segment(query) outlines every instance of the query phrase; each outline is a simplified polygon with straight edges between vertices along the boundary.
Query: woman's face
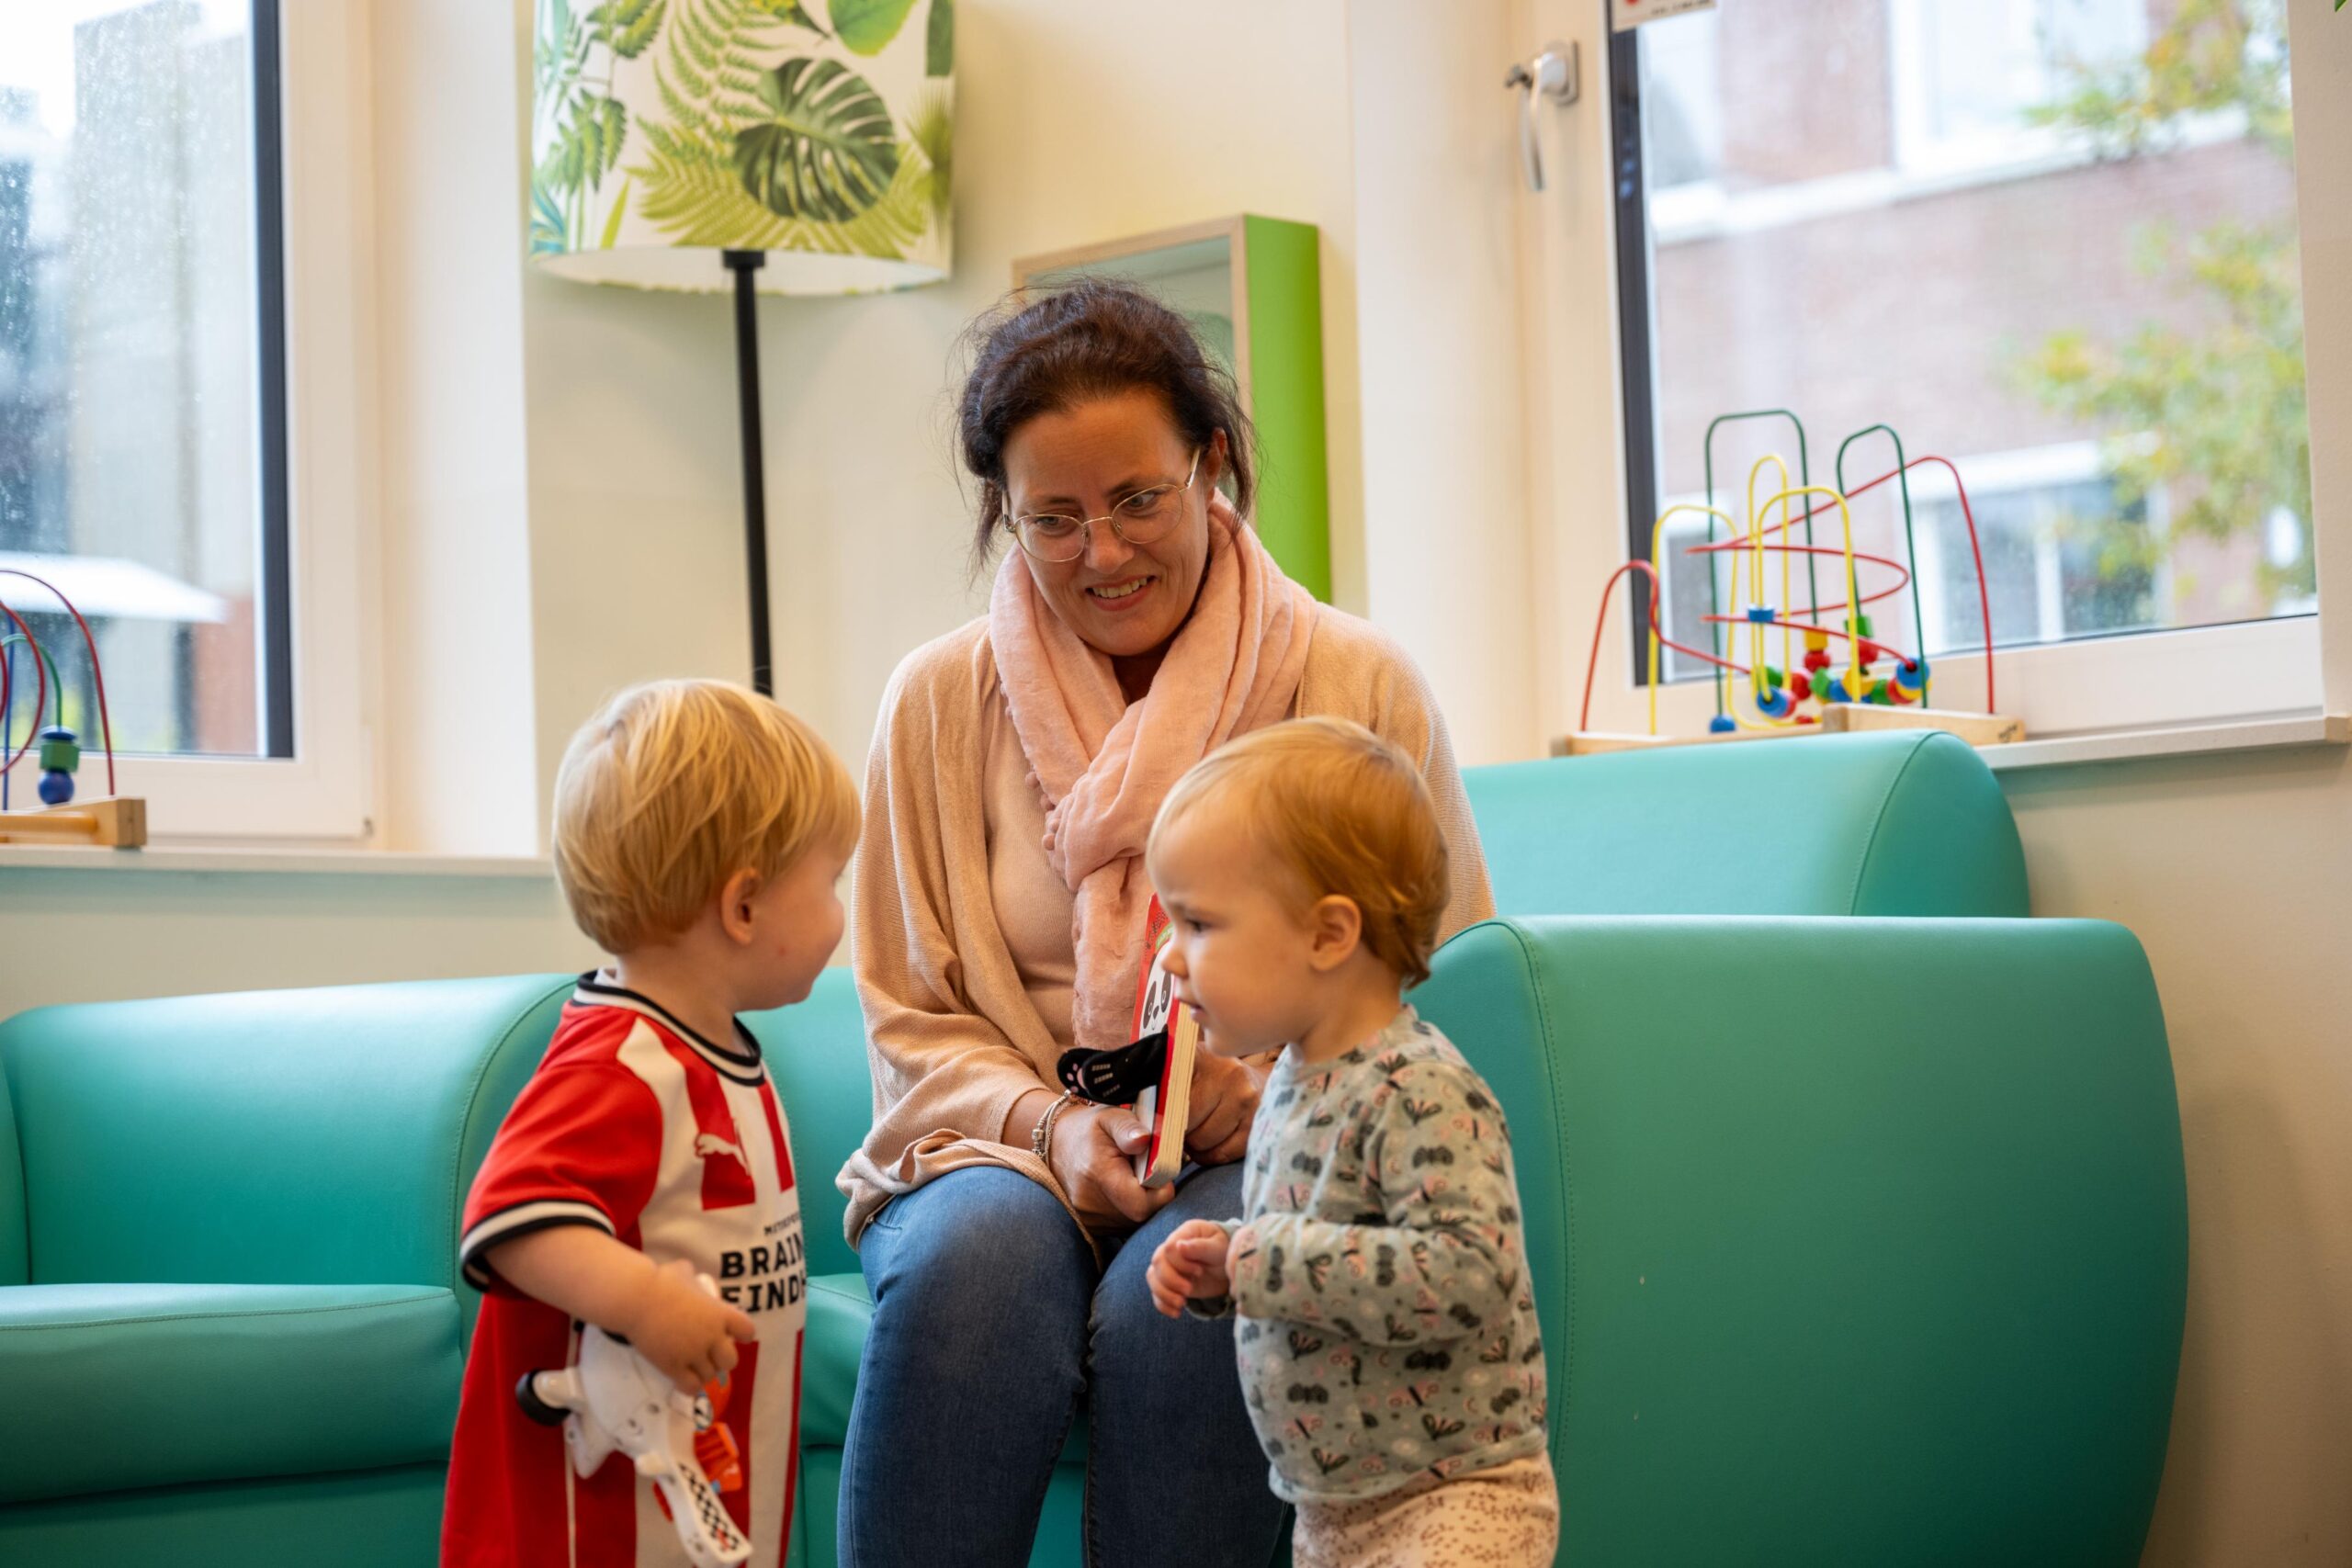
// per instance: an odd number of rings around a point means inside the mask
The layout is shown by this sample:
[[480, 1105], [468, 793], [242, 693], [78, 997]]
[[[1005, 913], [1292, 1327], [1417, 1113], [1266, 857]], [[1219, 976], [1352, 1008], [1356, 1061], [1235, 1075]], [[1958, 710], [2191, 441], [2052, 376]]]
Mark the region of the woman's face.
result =
[[[1086, 528], [1083, 552], [1072, 561], [1048, 562], [1023, 555], [1034, 581], [1053, 611], [1086, 642], [1112, 658], [1135, 657], [1156, 650], [1171, 638], [1191, 611], [1208, 558], [1208, 504], [1225, 463], [1222, 434], [1203, 452], [1191, 488], [1171, 499], [1179, 513], [1173, 527], [1147, 545], [1122, 541], [1109, 523], [1096, 522]], [[1014, 517], [1046, 513], [1101, 519], [1137, 491], [1183, 482], [1194, 458], [1158, 395], [1141, 390], [1110, 395], [1030, 419], [1014, 431], [1003, 448], [1007, 500]]]

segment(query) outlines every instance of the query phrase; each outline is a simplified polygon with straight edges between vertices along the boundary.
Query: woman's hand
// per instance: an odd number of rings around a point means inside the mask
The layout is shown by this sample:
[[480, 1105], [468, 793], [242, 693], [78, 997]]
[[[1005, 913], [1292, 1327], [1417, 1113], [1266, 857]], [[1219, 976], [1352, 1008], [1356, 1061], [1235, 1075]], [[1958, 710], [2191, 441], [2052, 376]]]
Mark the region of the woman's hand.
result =
[[1236, 1059], [1219, 1056], [1204, 1050], [1196, 1054], [1191, 1090], [1190, 1121], [1185, 1142], [1186, 1155], [1204, 1167], [1229, 1163], [1242, 1158], [1272, 1058]]
[[1135, 1175], [1134, 1157], [1148, 1145], [1148, 1135], [1131, 1111], [1119, 1108], [1074, 1104], [1062, 1111], [1052, 1130], [1049, 1164], [1082, 1222], [1091, 1229], [1118, 1229], [1141, 1224], [1173, 1196], [1173, 1186], [1147, 1190]]
[[1156, 1306], [1166, 1316], [1179, 1317], [1187, 1299], [1212, 1299], [1230, 1293], [1226, 1260], [1229, 1245], [1225, 1227], [1212, 1221], [1194, 1219], [1175, 1228], [1155, 1251], [1147, 1271], [1147, 1282]]

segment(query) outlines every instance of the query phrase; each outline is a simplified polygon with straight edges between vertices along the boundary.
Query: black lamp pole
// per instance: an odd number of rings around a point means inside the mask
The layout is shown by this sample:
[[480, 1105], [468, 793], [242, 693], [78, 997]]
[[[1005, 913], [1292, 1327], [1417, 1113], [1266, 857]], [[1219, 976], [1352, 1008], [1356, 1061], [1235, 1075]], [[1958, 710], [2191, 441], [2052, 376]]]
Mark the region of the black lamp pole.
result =
[[746, 555], [751, 596], [752, 684], [763, 695], [774, 695], [769, 615], [769, 595], [759, 379], [752, 275], [765, 264], [763, 251], [728, 250], [722, 253], [725, 265], [734, 274], [734, 308], [744, 483]]

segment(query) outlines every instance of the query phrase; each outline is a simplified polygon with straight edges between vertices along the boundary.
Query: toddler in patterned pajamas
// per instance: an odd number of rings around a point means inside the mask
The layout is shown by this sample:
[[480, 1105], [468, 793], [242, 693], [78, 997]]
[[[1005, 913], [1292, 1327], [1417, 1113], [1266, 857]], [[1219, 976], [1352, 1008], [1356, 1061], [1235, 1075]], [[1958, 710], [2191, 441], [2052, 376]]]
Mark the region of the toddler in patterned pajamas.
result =
[[1310, 718], [1258, 730], [1219, 750], [1188, 773], [1167, 796], [1147, 852], [1150, 880], [1172, 924], [1165, 966], [1202, 1024], [1206, 1049], [1237, 1058], [1280, 1049], [1249, 1140], [1242, 1218], [1227, 1224], [1194, 1220], [1172, 1232], [1152, 1257], [1148, 1283], [1162, 1313], [1238, 1314], [1237, 1348], [1246, 1400], [1272, 1466], [1272, 1490], [1297, 1506], [1294, 1548], [1297, 1568], [1549, 1565], [1558, 1542], [1558, 1499], [1546, 1448], [1545, 1381], [1507, 1131], [1491, 1092], [1452, 1044], [1401, 1001], [1402, 988], [1423, 979], [1448, 889], [1443, 842], [1417, 769], [1396, 748], [1346, 721]]

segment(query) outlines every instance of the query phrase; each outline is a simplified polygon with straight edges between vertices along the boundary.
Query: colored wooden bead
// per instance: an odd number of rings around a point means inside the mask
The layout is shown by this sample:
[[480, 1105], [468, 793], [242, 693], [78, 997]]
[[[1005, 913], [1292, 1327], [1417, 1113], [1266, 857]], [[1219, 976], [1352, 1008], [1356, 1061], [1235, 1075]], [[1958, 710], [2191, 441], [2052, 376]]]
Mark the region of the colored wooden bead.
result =
[[1806, 674], [1801, 671], [1790, 676], [1789, 689], [1796, 700], [1800, 702], [1809, 700], [1813, 695], [1811, 682]]
[[39, 766], [44, 771], [57, 771], [70, 773], [77, 770], [80, 755], [75, 731], [61, 726], [53, 726], [40, 731]]
[[1831, 658], [1826, 649], [1808, 649], [1803, 658], [1804, 668], [1809, 671], [1818, 671], [1826, 670], [1831, 662]]
[[51, 727], [41, 731], [39, 760], [42, 772], [37, 784], [37, 793], [43, 804], [52, 807], [64, 806], [72, 800], [75, 788], [73, 771], [78, 765], [80, 751], [74, 732], [63, 727]]
[[1716, 715], [1709, 722], [1709, 732], [1718, 734], [1734, 732], [1737, 728], [1736, 721], [1726, 715]]
[[[1808, 656], [1816, 653], [1823, 654], [1826, 660], [1828, 638], [1827, 632], [1818, 629], [1808, 629], [1804, 635], [1804, 645]], [[1808, 668], [1815, 667], [1808, 657]]]

